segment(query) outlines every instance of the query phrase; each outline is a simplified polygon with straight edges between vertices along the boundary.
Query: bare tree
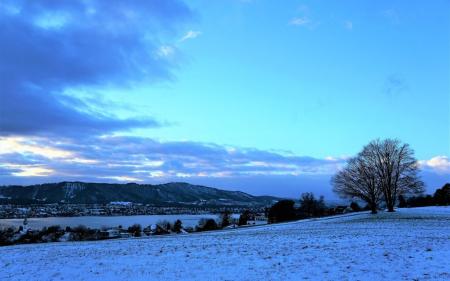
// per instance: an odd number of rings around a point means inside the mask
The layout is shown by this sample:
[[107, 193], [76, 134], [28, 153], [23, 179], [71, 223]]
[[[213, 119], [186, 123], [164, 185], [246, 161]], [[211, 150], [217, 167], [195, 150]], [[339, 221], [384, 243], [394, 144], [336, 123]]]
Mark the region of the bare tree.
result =
[[377, 174], [368, 164], [363, 158], [360, 152], [357, 157], [351, 159], [347, 162], [347, 166], [336, 174], [332, 179], [333, 191], [338, 194], [343, 198], [358, 198], [364, 200], [370, 207], [372, 214], [377, 213], [378, 205], [382, 196], [382, 191], [377, 182]]
[[418, 176], [419, 168], [418, 163], [414, 156], [414, 152], [408, 144], [401, 143], [398, 139], [386, 139], [384, 140], [374, 140], [364, 147], [360, 155], [366, 166], [373, 170], [377, 176], [377, 184], [381, 188], [388, 211], [393, 212], [398, 195], [423, 193], [424, 189], [424, 185]]

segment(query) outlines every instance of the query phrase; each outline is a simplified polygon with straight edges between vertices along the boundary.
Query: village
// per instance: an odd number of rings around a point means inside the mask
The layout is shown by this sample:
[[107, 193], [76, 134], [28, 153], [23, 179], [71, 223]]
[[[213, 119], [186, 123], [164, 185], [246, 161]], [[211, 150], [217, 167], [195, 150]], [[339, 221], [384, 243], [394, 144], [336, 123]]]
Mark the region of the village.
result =
[[[0, 219], [29, 218], [58, 217], [96, 216], [122, 216], [145, 215], [160, 215], [193, 214], [203, 214], [220, 213], [227, 210], [233, 213], [240, 213], [249, 208], [237, 207], [230, 206], [224, 207], [196, 207], [182, 207], [160, 206], [155, 206], [147, 204], [128, 202], [111, 202], [107, 204], [65, 204], [61, 203], [49, 204], [23, 205], [16, 205], [10, 204], [0, 205]], [[255, 208], [249, 209], [257, 213], [264, 212], [264, 208]]]

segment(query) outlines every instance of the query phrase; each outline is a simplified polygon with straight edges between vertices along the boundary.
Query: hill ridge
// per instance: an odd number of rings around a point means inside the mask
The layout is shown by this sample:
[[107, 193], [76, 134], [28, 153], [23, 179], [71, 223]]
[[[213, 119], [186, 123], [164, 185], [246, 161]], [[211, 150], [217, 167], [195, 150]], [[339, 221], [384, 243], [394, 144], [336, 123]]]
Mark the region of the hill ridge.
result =
[[4, 203], [29, 204], [38, 203], [42, 204], [61, 203], [86, 204], [104, 204], [119, 201], [147, 204], [158, 206], [180, 205], [185, 206], [246, 206], [250, 207], [267, 206], [278, 200], [278, 198], [269, 196], [254, 196], [244, 192], [236, 190], [230, 191], [207, 186], [190, 184], [186, 182], [171, 182], [160, 184], [116, 183], [104, 183], [73, 181], [61, 181], [63, 182], [28, 185], [12, 185], [0, 187], [0, 200]]

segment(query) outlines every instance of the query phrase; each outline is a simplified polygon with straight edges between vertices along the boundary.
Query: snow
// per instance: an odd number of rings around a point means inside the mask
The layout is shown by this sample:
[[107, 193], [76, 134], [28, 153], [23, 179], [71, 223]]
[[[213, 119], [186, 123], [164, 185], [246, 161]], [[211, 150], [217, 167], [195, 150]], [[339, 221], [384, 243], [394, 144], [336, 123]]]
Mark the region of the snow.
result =
[[83, 183], [78, 183], [66, 182], [64, 186], [65, 195], [64, 198], [68, 198], [71, 199], [75, 197], [77, 192], [85, 189], [85, 187]]
[[102, 241], [98, 242], [70, 242], [0, 247], [0, 280], [210, 280], [450, 280], [450, 207], [428, 207], [411, 209], [400, 209], [395, 213], [381, 213], [374, 216], [367, 213], [360, 213], [274, 225], [259, 226], [205, 233]]

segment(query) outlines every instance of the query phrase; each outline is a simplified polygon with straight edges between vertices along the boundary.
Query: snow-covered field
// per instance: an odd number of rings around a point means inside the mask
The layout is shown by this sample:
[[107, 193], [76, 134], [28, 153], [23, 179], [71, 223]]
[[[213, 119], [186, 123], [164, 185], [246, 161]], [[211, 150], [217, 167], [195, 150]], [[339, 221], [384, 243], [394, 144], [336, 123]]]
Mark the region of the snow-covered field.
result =
[[275, 280], [450, 280], [450, 207], [429, 207], [427, 208], [401, 209], [394, 213], [381, 213], [375, 216], [363, 213], [282, 224], [208, 233], [109, 241], [60, 243], [0, 247], [0, 280]]

